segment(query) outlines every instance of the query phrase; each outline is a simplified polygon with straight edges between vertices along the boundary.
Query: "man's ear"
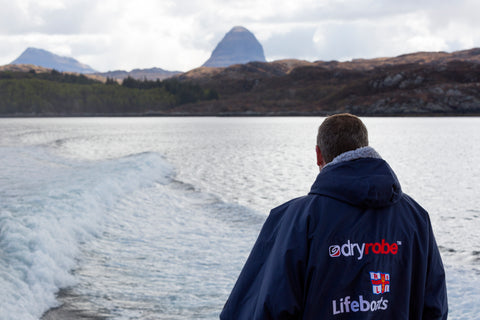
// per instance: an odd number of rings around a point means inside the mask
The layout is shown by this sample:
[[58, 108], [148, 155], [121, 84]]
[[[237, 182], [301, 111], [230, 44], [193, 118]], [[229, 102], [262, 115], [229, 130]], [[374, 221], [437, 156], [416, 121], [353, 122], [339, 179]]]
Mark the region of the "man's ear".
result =
[[316, 147], [317, 164], [320, 168], [320, 169], [324, 167], [326, 163], [325, 162], [320, 149], [318, 145]]

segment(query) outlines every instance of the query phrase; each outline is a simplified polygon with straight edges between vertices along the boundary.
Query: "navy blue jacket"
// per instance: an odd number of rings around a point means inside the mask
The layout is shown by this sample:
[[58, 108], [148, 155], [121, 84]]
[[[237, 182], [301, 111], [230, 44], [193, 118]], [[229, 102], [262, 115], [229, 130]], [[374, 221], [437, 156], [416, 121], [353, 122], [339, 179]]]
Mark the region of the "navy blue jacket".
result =
[[447, 296], [444, 270], [427, 212], [402, 191], [394, 172], [383, 159], [364, 158], [328, 165], [321, 171], [307, 196], [294, 199], [272, 210], [264, 225], [245, 265], [220, 316], [222, 319], [447, 319]]

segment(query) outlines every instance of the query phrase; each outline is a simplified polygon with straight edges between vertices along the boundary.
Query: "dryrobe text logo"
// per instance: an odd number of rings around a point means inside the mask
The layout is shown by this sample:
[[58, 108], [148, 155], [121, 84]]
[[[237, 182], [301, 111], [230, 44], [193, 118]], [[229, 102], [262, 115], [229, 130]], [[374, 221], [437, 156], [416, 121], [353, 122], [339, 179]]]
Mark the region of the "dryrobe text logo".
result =
[[357, 259], [360, 260], [366, 255], [371, 254], [390, 254], [395, 255], [398, 253], [399, 245], [401, 245], [400, 241], [391, 244], [382, 239], [381, 242], [369, 243], [352, 243], [349, 239], [346, 244], [340, 245], [331, 245], [329, 248], [329, 253], [330, 257], [338, 257], [342, 256], [349, 257], [357, 256]]

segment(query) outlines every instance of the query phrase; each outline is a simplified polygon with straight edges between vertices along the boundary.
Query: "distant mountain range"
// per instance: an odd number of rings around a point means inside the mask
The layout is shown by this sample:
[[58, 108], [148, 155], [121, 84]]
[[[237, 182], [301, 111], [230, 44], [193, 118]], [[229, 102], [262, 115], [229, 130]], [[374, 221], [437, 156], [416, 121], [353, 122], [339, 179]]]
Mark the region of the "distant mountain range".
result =
[[[180, 71], [168, 71], [160, 68], [140, 69], [135, 69], [131, 71], [120, 70], [105, 72], [99, 72], [87, 65], [80, 62], [73, 58], [58, 55], [43, 49], [29, 47], [16, 59], [10, 63], [13, 65], [32, 65], [56, 70], [62, 72], [69, 72], [87, 74], [94, 74], [101, 77], [122, 80], [128, 77], [141, 80], [145, 79], [150, 80], [162, 80], [180, 74]], [[236, 64], [241, 64], [253, 61], [266, 62], [265, 58], [263, 48], [253, 34], [245, 28], [238, 26], [230, 30], [224, 37], [214, 50], [210, 58], [205, 62], [204, 66], [213, 67], [225, 67]]]
[[90, 73], [95, 73], [96, 71], [89, 66], [81, 63], [73, 58], [60, 56], [43, 49], [28, 47], [18, 58], [10, 63], [14, 65], [25, 64], [39, 66], [63, 72]]
[[[176, 71], [168, 71], [160, 68], [140, 69], [135, 69], [129, 72], [121, 70], [105, 72], [99, 72], [87, 65], [80, 62], [73, 58], [60, 56], [43, 49], [29, 47], [16, 59], [11, 63], [12, 67], [10, 69], [15, 70], [26, 69], [30, 68], [35, 70], [39, 68], [54, 69], [60, 72], [68, 72], [84, 74], [90, 77], [99, 79], [104, 78], [110, 78], [118, 80], [122, 80], [128, 77], [142, 80], [146, 79], [149, 80], [166, 79], [182, 72]], [[25, 68], [22, 65], [32, 66]], [[17, 66], [16, 68], [12, 66]]]

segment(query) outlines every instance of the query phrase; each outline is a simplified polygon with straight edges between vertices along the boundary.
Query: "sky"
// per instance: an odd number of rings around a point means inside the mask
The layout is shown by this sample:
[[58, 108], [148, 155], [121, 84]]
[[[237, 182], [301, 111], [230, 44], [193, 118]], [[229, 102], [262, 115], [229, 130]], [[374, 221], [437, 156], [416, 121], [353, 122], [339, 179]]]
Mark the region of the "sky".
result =
[[8, 64], [18, 57], [27, 47], [41, 48], [63, 56], [72, 57], [100, 72], [156, 67], [172, 71], [187, 71], [200, 66], [210, 57], [211, 53], [227, 32], [235, 26], [243, 26], [253, 33], [263, 46], [267, 61], [286, 59], [300, 59], [310, 61], [344, 61], [360, 58], [391, 57], [419, 51], [444, 51], [449, 52], [480, 47], [480, 0], [247, 0], [25, 0], [0, 0], [0, 65]]

